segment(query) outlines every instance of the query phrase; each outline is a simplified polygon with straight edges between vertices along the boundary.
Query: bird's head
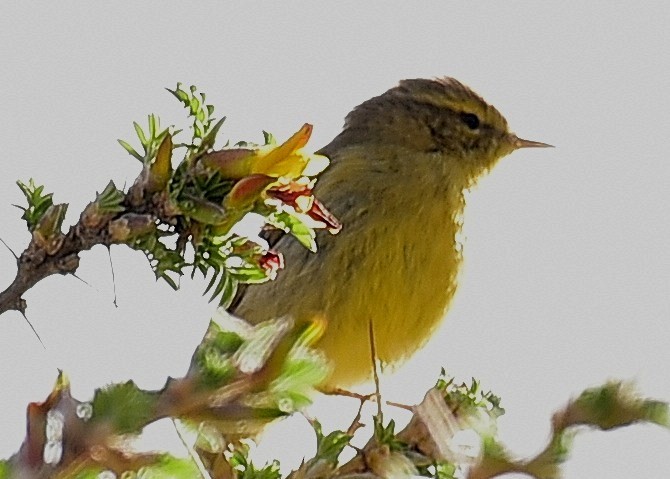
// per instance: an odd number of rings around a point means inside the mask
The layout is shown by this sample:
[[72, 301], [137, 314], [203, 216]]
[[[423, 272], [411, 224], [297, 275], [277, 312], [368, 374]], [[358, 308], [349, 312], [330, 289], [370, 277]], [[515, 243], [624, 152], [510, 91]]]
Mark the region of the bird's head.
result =
[[[474, 180], [494, 165], [497, 160], [517, 149], [529, 147], [547, 147], [552, 145], [521, 139], [510, 131], [506, 120], [500, 112], [472, 90], [455, 79], [449, 77], [434, 80], [422, 79], [404, 80], [390, 90], [359, 105], [347, 116], [343, 136], [348, 143], [368, 144], [373, 143], [418, 154], [431, 154], [438, 163], [440, 158], [449, 161], [447, 168], [453, 168], [455, 159], [469, 180]], [[440, 165], [435, 165], [437, 171]]]

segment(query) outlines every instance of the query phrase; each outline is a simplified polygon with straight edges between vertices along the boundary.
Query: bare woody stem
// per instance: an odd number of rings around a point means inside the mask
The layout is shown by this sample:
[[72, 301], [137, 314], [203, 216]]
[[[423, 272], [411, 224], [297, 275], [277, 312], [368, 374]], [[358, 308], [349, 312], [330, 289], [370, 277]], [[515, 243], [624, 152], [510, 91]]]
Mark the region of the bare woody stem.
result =
[[26, 291], [45, 278], [54, 274], [73, 274], [79, 266], [79, 252], [90, 249], [96, 244], [102, 244], [101, 238], [90, 238], [85, 242], [76, 232], [78, 228], [76, 226], [71, 228], [65, 237], [61, 249], [54, 255], [49, 255], [32, 240], [29, 245], [17, 260], [17, 272], [14, 281], [0, 295], [0, 314], [11, 310], [15, 310], [25, 314], [27, 304], [23, 296]]
[[[90, 203], [81, 214], [79, 220], [65, 235], [57, 231], [56, 240], [46, 248], [43, 243], [37, 240], [35, 234], [27, 247], [17, 259], [17, 272], [13, 281], [0, 295], [0, 315], [8, 311], [15, 310], [25, 315], [27, 303], [23, 295], [37, 283], [54, 274], [74, 274], [79, 267], [80, 253], [91, 249], [97, 245], [108, 246], [126, 242], [114, 237], [109, 228], [120, 218], [132, 216], [144, 218], [145, 223], [152, 224], [158, 219], [166, 223], [170, 221], [165, 211], [165, 195], [155, 194], [144, 198], [142, 193], [134, 185], [124, 196], [122, 202], [122, 211], [114, 214], [99, 214], [92, 220], [89, 208], [96, 203]], [[140, 200], [136, 200], [139, 192]]]

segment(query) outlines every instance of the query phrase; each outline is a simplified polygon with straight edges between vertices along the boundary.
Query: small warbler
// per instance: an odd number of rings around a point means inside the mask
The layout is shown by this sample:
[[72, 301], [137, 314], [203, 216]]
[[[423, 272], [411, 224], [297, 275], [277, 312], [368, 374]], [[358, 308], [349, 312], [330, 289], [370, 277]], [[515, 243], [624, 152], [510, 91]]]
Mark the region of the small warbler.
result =
[[273, 247], [285, 256], [286, 269], [273, 281], [246, 289], [231, 311], [254, 324], [285, 314], [300, 323], [323, 317], [327, 322], [326, 331], [317, 344], [335, 368], [323, 388], [330, 389], [349, 386], [372, 377], [371, 343], [381, 364], [395, 364], [408, 357], [425, 343], [442, 319], [455, 292], [457, 275], [462, 258], [458, 236], [465, 204], [464, 193], [502, 157], [519, 148], [552, 146], [543, 143], [521, 139], [509, 131], [506, 119], [471, 89], [451, 77], [436, 80], [416, 79], [401, 81], [398, 86], [359, 105], [346, 118], [343, 131], [318, 153], [330, 157], [331, 165], [320, 175], [314, 193], [334, 213], [344, 227], [336, 237], [322, 231], [317, 233], [318, 253], [311, 253], [286, 234]]

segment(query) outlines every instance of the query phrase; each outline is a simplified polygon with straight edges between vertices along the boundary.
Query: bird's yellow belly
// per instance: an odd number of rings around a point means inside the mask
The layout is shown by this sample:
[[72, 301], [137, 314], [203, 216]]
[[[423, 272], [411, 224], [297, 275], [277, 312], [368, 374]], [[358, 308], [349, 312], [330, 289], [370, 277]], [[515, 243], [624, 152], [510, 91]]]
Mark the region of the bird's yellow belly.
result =
[[443, 215], [439, 226], [430, 225], [431, 235], [426, 234], [426, 225], [419, 226], [405, 225], [401, 230], [392, 218], [369, 229], [367, 233], [352, 242], [333, 237], [332, 249], [357, 244], [355, 248], [343, 255], [331, 250], [324, 262], [323, 277], [313, 279], [326, 282], [328, 294], [323, 299], [323, 314], [328, 322], [326, 333], [318, 345], [332, 362], [335, 369], [326, 387], [353, 384], [369, 378], [372, 372], [371, 343], [369, 332], [372, 327], [377, 358], [385, 365], [396, 363], [410, 356], [425, 343], [441, 320], [454, 293], [461, 256], [455, 238], [458, 226]]

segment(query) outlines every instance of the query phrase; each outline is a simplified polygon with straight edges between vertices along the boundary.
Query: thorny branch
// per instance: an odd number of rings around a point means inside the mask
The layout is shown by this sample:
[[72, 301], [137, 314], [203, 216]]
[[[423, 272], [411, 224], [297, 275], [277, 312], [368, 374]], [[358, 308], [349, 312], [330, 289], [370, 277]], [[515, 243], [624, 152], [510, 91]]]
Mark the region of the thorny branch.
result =
[[[180, 379], [169, 378], [164, 388], [157, 391], [143, 391], [131, 382], [111, 386], [106, 390], [99, 390], [91, 402], [81, 402], [72, 397], [67, 379], [61, 374], [54, 389], [44, 402], [28, 404], [27, 413], [27, 434], [19, 451], [7, 463], [15, 477], [34, 479], [58, 477], [75, 477], [77, 472], [97, 467], [114, 472], [119, 477], [125, 472], [155, 463], [160, 455], [149, 453], [130, 453], [119, 439], [125, 434], [135, 434], [154, 421], [168, 417], [195, 423], [225, 421], [236, 423], [254, 424], [259, 428], [281, 415], [266, 412], [250, 403], [251, 399], [267, 390], [269, 385], [281, 372], [277, 365], [284, 364], [292, 347], [300, 340], [299, 333], [289, 327], [276, 328], [270, 351], [265, 353], [266, 360], [257, 368], [246, 372], [236, 365], [224, 384], [212, 387], [203, 359], [221, 344], [220, 329], [212, 325], [194, 358], [188, 374]], [[235, 440], [239, 435], [231, 428], [226, 440]], [[242, 435], [246, 437], [254, 431], [246, 427]], [[229, 354], [232, 364], [238, 363]]]
[[74, 274], [79, 266], [80, 253], [91, 249], [97, 245], [109, 246], [114, 243], [109, 234], [108, 227], [117, 218], [128, 213], [142, 213], [152, 220], [158, 216], [160, 210], [156, 208], [154, 200], [133, 208], [128, 200], [129, 192], [123, 202], [125, 208], [123, 212], [108, 218], [104, 223], [89, 227], [85, 225], [86, 219], [83, 213], [78, 223], [70, 227], [69, 231], [59, 238], [59, 247], [50, 255], [34, 236], [27, 247], [17, 259], [17, 271], [13, 282], [0, 295], [0, 314], [11, 310], [15, 310], [25, 314], [27, 303], [23, 296], [28, 290], [44, 279], [55, 274], [67, 275]]

